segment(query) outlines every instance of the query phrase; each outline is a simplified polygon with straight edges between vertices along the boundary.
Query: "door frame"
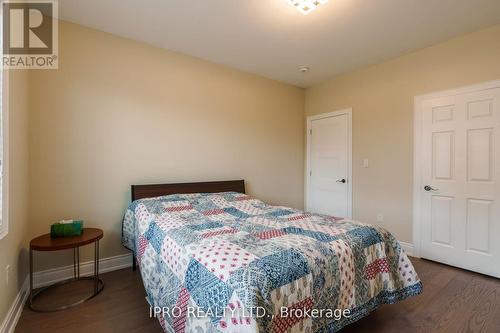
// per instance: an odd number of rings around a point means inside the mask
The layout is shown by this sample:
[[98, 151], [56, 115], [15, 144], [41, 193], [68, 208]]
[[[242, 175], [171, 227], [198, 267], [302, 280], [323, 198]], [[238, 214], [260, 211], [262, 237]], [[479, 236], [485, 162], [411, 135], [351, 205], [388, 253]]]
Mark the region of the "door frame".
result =
[[448, 90], [446, 90], [414, 96], [414, 122], [413, 135], [414, 143], [413, 166], [413, 225], [412, 229], [413, 237], [413, 256], [419, 258], [421, 255], [421, 241], [422, 237], [421, 232], [421, 214], [422, 178], [421, 168], [419, 166], [419, 161], [422, 151], [421, 143], [422, 137], [422, 124], [423, 111], [421, 107], [423, 100], [452, 96], [475, 92], [489, 89], [500, 88], [500, 80], [495, 80]]
[[348, 181], [347, 183], [348, 191], [348, 205], [347, 209], [348, 215], [346, 218], [352, 219], [352, 209], [353, 205], [352, 194], [353, 193], [352, 186], [353, 182], [352, 173], [352, 108], [349, 108], [340, 110], [311, 116], [307, 117], [306, 122], [306, 157], [305, 180], [305, 191], [304, 202], [305, 210], [309, 211], [310, 183], [310, 157], [311, 147], [310, 149], [311, 142], [310, 138], [311, 134], [311, 127], [312, 121], [327, 118], [344, 115], [347, 115], [348, 123], [348, 167], [347, 169], [348, 173], [347, 177]]

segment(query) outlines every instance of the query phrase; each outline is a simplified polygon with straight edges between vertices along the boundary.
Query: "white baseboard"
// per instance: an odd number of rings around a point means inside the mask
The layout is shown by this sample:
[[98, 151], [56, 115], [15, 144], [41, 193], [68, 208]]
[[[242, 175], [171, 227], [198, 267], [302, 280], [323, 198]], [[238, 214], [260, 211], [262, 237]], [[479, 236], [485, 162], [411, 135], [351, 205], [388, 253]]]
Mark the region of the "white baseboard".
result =
[[399, 242], [401, 246], [404, 250], [407, 255], [409, 256], [413, 256], [414, 254], [413, 252], [414, 248], [413, 244], [405, 242], [399, 241]]
[[[33, 279], [34, 288], [43, 287], [73, 277], [73, 264], [68, 266], [60, 267], [38, 272], [35, 273]], [[132, 266], [132, 254], [125, 254], [117, 256], [100, 259], [99, 264], [99, 273], [104, 273], [116, 270], [127, 268]], [[94, 274], [94, 261], [89, 261], [87, 262], [80, 263], [80, 276], [89, 276]]]
[[0, 333], [13, 333], [22, 312], [25, 303], [29, 293], [29, 279], [30, 278], [26, 277], [21, 288], [18, 293], [11, 306], [0, 328]]
[[[28, 296], [29, 296], [29, 277], [26, 278], [20, 290], [0, 327], [0, 333], [13, 333], [23, 309]], [[34, 289], [45, 286], [73, 277], [73, 265], [36, 272], [33, 278]], [[132, 255], [130, 254], [122, 255], [100, 259], [99, 264], [99, 272], [104, 273], [116, 270], [127, 268], [132, 266]], [[93, 261], [80, 263], [80, 276], [88, 276], [93, 274]]]

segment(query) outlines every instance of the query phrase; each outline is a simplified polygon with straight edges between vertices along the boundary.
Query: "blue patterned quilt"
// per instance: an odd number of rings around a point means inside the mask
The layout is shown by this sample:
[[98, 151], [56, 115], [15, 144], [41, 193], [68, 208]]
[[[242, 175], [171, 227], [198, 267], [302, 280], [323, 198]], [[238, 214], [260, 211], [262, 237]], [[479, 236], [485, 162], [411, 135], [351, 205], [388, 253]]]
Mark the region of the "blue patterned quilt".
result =
[[399, 244], [389, 232], [379, 227], [334, 217], [307, 213], [286, 207], [272, 206], [244, 194], [229, 192], [214, 194], [185, 194], [138, 200], [128, 207], [123, 223], [123, 245], [135, 253], [150, 305], [163, 311], [155, 312], [165, 332], [334, 332], [367, 315], [381, 304], [396, 302], [422, 292], [422, 285], [411, 263]]

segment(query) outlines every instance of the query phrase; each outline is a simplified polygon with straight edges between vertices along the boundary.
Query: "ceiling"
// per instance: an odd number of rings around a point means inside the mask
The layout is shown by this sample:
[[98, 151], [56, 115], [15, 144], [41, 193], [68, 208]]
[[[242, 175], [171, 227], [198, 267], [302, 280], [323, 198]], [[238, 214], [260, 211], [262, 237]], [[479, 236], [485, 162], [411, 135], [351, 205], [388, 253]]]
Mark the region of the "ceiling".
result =
[[[331, 0], [308, 15], [303, 15], [283, 0], [59, 0], [60, 18], [90, 27], [249, 72], [302, 87], [308, 87], [335, 75], [380, 62], [432, 45], [463, 34], [500, 23], [500, 0]], [[310, 71], [302, 73], [297, 69], [302, 66], [310, 67]]]

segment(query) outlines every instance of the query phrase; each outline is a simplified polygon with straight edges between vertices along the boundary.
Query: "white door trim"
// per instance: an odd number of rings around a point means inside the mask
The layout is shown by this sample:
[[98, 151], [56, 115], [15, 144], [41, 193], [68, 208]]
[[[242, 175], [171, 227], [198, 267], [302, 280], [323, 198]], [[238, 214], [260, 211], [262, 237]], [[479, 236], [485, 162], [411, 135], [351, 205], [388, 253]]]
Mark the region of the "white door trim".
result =
[[421, 253], [421, 219], [420, 215], [421, 207], [421, 189], [422, 185], [421, 180], [422, 176], [419, 164], [419, 157], [421, 156], [422, 124], [422, 118], [423, 114], [421, 106], [423, 101], [429, 99], [452, 96], [484, 90], [498, 88], [500, 88], [500, 80], [496, 80], [478, 84], [442, 91], [421, 95], [415, 96], [414, 101], [414, 144], [413, 167], [413, 246], [413, 257], [420, 257]]
[[306, 157], [305, 180], [305, 194], [304, 201], [305, 210], [307, 211], [309, 207], [310, 188], [309, 175], [311, 171], [310, 168], [310, 144], [311, 146], [310, 135], [312, 121], [331, 117], [343, 115], [347, 115], [348, 119], [348, 184], [347, 182], [348, 190], [348, 214], [347, 218], [352, 219], [352, 185], [353, 181], [352, 176], [352, 108], [316, 115], [307, 117], [306, 148]]

